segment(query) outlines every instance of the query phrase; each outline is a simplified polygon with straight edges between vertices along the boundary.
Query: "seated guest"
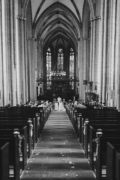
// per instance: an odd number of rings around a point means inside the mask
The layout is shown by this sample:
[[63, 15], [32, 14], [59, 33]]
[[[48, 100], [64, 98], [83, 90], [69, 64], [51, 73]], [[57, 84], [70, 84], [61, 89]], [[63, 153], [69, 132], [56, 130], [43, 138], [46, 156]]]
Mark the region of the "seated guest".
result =
[[75, 99], [74, 103], [74, 107], [77, 107], [78, 105], [78, 103]]
[[81, 108], [82, 109], [86, 109], [87, 107], [80, 102], [78, 102], [77, 107]]

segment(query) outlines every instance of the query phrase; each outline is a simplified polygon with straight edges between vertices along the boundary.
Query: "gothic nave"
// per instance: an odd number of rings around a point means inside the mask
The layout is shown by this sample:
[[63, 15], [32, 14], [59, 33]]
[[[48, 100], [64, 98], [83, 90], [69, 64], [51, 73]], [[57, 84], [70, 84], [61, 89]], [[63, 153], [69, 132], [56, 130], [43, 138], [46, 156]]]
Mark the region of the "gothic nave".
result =
[[95, 175], [93, 171], [91, 169], [88, 161], [85, 157], [85, 155], [82, 147], [77, 139], [76, 135], [74, 131], [71, 123], [66, 113], [67, 112], [59, 112], [53, 111], [50, 115], [48, 120], [41, 134], [41, 136], [33, 152], [31, 157], [28, 162], [28, 164], [25, 170], [22, 174], [21, 176], [21, 180], [67, 180], [65, 179], [74, 180], [95, 180]]
[[[28, 177], [24, 178], [23, 174], [26, 176], [27, 172], [26, 167], [29, 167], [29, 163], [37, 154], [37, 148], [40, 148], [40, 156], [38, 157], [41, 163], [39, 172], [42, 175], [35, 179], [59, 179], [62, 177], [52, 176], [52, 165], [51, 161], [58, 161], [57, 157], [53, 157], [49, 152], [45, 158], [41, 151], [41, 147], [47, 151], [51, 151], [51, 146], [55, 146], [55, 152], [57, 149], [59, 155], [66, 155], [59, 152], [62, 145], [59, 142], [59, 137], [62, 144], [66, 143], [65, 151], [68, 146], [74, 146], [78, 156], [78, 165], [74, 164], [70, 165], [71, 160], [66, 165], [67, 156], [64, 163], [64, 157], [56, 166], [58, 171], [76, 167], [76, 172], [70, 177], [68, 171], [64, 173], [63, 179], [90, 179], [104, 180], [108, 179], [113, 180], [120, 180], [119, 170], [120, 166], [119, 141], [120, 133], [119, 129], [120, 97], [120, 0], [0, 0], [0, 160], [0, 175], [3, 180], [9, 180], [12, 171], [14, 180], [29, 179]], [[114, 163], [109, 166], [109, 157], [115, 157], [110, 161]], [[61, 108], [64, 112], [55, 109], [61, 104]], [[106, 178], [101, 177], [103, 169], [105, 173]], [[86, 176], [80, 177], [85, 169]], [[47, 141], [48, 147], [42, 146]], [[42, 161], [47, 161], [47, 157], [50, 158], [48, 163]], [[105, 150], [101, 150], [101, 143]], [[60, 103], [56, 100], [61, 97]], [[70, 158], [75, 155], [73, 151]], [[34, 174], [30, 176], [35, 180]], [[46, 176], [51, 173], [51, 178]], [[52, 142], [52, 136], [56, 139]], [[59, 118], [63, 118], [59, 123]], [[65, 120], [65, 125], [61, 124]], [[3, 157], [6, 157], [4, 162]], [[46, 163], [46, 168], [43, 164]], [[36, 169], [39, 170], [39, 165]]]

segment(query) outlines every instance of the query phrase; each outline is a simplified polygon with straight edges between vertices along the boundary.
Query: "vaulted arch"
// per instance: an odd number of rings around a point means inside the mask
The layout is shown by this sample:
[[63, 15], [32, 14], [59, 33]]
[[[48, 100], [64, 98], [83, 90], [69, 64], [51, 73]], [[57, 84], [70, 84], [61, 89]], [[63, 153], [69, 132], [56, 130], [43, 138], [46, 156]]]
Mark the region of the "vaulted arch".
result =
[[[67, 7], [61, 3], [57, 2], [56, 2], [46, 9], [37, 20], [36, 22], [33, 22], [34, 33], [35, 37], [39, 36], [39, 38], [45, 39], [45, 37], [55, 29], [60, 26], [65, 32], [69, 31], [71, 34], [71, 36], [76, 36], [76, 38], [79, 38], [81, 33], [80, 31], [81, 27], [81, 24], [71, 10]], [[44, 32], [45, 28], [47, 30], [45, 34]], [[42, 35], [44, 34], [44, 38]], [[43, 33], [41, 33], [42, 31]]]

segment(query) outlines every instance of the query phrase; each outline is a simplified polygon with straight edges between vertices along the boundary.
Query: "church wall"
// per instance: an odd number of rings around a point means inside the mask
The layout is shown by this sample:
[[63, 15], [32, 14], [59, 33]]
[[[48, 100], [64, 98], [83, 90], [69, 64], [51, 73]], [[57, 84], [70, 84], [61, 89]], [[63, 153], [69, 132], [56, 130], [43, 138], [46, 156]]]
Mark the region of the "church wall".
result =
[[1, 3], [0, 16], [0, 45], [1, 43], [0, 50], [0, 106], [5, 106], [9, 104], [11, 105], [22, 104], [31, 99], [35, 99], [36, 94], [35, 87], [33, 80], [33, 78], [35, 82], [35, 67], [32, 72], [32, 61], [34, 61], [32, 57], [33, 44], [32, 33], [32, 19], [31, 8], [29, 3], [27, 4], [28, 6], [26, 10], [26, 14], [24, 13], [22, 1], [15, 0], [9, 1], [11, 0], [1, 0], [0, 3]]
[[[88, 38], [88, 25], [87, 23], [89, 20], [83, 10], [83, 41], [82, 45], [83, 49], [83, 55], [82, 59], [83, 63], [82, 69], [83, 75], [83, 80], [87, 80], [87, 82], [92, 81], [93, 83], [92, 91], [94, 92], [95, 91], [98, 95], [99, 93], [99, 101], [100, 103], [104, 103], [109, 106], [114, 106], [118, 108], [119, 110], [120, 106], [120, 94], [119, 90], [120, 88], [120, 81], [119, 83], [120, 75], [119, 69], [120, 65], [119, 59], [120, 53], [119, 54], [120, 44], [120, 32], [119, 34], [120, 24], [119, 20], [120, 12], [120, 2], [116, 0], [115, 1], [111, 0], [108, 1], [96, 0], [93, 5], [94, 11], [94, 17], [92, 12], [91, 11], [90, 5], [89, 3], [90, 17], [90, 38]], [[89, 88], [89, 85], [86, 85], [87, 90], [88, 92]], [[85, 8], [87, 8], [88, 4], [86, 3], [84, 7]], [[85, 88], [81, 90], [84, 92]], [[88, 39], [89, 41], [89, 46], [88, 43]], [[90, 50], [90, 54], [88, 53]], [[89, 54], [89, 56], [86, 55]], [[86, 71], [85, 69], [86, 66]]]
[[96, 40], [96, 52], [95, 56], [96, 61], [97, 61], [95, 65], [96, 67], [96, 71], [95, 75], [98, 88], [98, 93], [100, 97], [100, 102], [105, 104], [109, 106], [114, 106], [118, 108], [119, 110], [119, 103], [117, 99], [119, 99], [118, 91], [119, 87], [119, 81], [118, 83], [119, 74], [118, 70], [119, 64], [118, 55], [115, 53], [118, 53], [118, 46], [120, 39], [115, 37], [119, 36], [117, 31], [119, 23], [116, 23], [117, 19], [117, 5], [117, 1], [109, 0], [111, 1], [96, 1], [96, 17], [100, 17], [99, 22], [97, 19], [96, 22], [96, 32], [95, 36]]
[[[1, 67], [0, 76], [0, 104], [1, 106], [11, 104], [15, 103], [14, 102], [14, 96], [16, 101], [16, 86], [13, 89], [13, 81], [16, 85], [16, 80], [17, 79], [13, 78], [13, 70], [15, 70], [15, 55], [13, 51], [15, 47], [14, 44], [15, 40], [13, 36], [14, 34], [14, 13], [14, 9], [13, 2], [4, 0], [6, 1], [1, 0], [0, 3], [1, 3], [0, 16], [0, 35], [1, 33], [0, 42], [1, 46], [0, 53], [0, 69]], [[16, 77], [15, 75], [14, 77]]]

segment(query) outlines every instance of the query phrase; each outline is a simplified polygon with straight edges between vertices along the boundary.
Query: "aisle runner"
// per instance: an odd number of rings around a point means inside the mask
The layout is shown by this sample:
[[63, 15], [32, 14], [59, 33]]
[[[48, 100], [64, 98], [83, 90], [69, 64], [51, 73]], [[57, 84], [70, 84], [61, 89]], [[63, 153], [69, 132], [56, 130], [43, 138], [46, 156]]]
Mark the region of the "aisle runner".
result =
[[95, 179], [93, 173], [90, 169], [88, 162], [88, 161], [84, 156], [84, 152], [79, 143], [74, 132], [72, 125], [66, 113], [67, 112], [59, 112], [53, 111], [50, 116], [48, 122], [47, 120], [46, 124], [39, 141], [34, 151], [32, 156], [29, 161], [28, 165], [21, 178], [23, 180], [77, 180], [93, 180]]

